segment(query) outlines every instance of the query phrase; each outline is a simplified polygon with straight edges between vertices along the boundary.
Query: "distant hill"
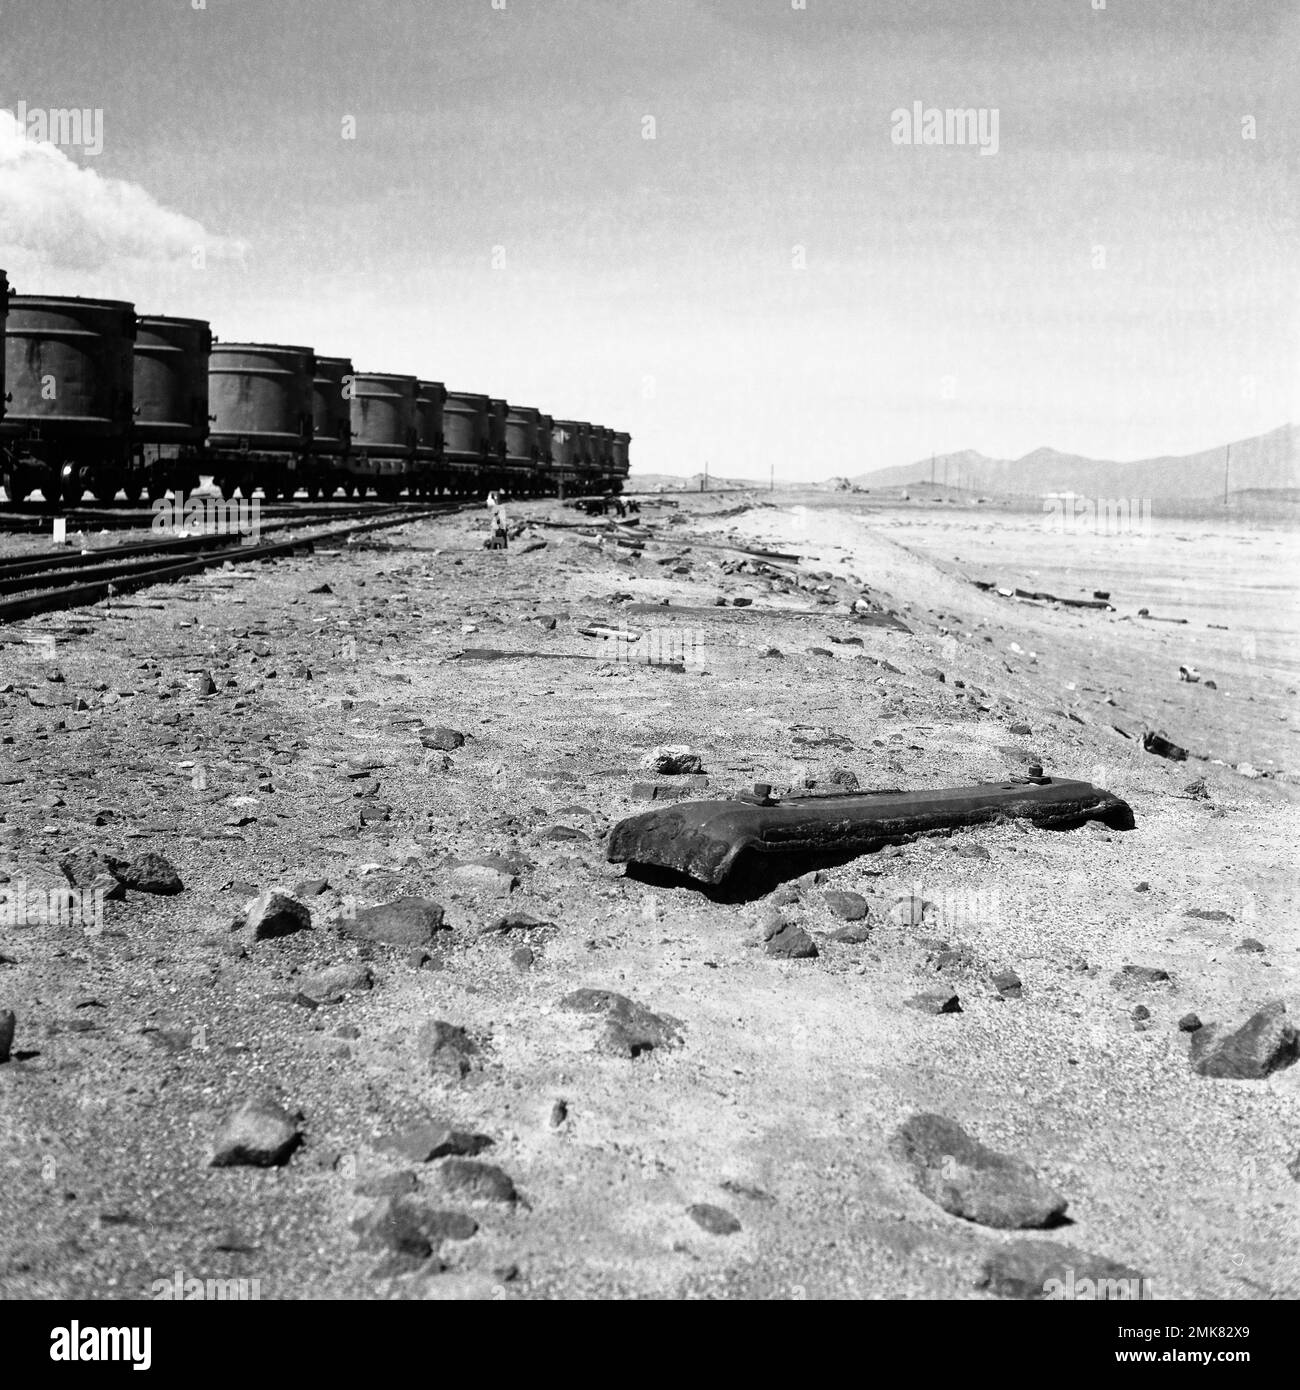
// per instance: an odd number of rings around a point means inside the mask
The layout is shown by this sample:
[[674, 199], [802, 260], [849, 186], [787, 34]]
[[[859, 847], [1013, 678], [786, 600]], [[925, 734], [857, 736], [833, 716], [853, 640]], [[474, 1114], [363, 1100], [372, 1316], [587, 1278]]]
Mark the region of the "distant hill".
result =
[[[651, 473], [640, 473], [633, 469], [628, 478], [626, 486], [629, 491], [643, 491], [660, 489], [676, 491], [682, 490], [699, 491], [704, 477], [703, 472], [686, 476]], [[729, 489], [766, 489], [768, 483], [747, 479], [731, 479], [710, 474], [708, 480], [709, 491]]]
[[[946, 460], [948, 485], [985, 493], [1042, 495], [1051, 492], [1071, 492], [1099, 497], [1164, 497], [1197, 498], [1223, 495], [1226, 445], [1184, 456], [1166, 456], [1123, 463], [1092, 459], [1041, 447], [1015, 460], [993, 459], [970, 449], [936, 458], [935, 480], [944, 482]], [[1230, 491], [1293, 489], [1300, 487], [1300, 427], [1289, 423], [1258, 437], [1232, 442], [1229, 476]], [[858, 487], [878, 488], [929, 482], [932, 464], [927, 458], [914, 464], [891, 467], [858, 475], [849, 480]]]

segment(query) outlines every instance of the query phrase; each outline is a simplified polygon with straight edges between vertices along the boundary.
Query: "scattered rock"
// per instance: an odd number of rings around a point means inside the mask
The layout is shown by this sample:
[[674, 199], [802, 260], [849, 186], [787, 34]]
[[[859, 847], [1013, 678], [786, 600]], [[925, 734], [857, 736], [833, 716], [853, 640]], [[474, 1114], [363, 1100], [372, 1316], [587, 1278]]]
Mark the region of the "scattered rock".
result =
[[517, 930], [526, 931], [552, 927], [553, 923], [534, 917], [526, 912], [516, 911], [499, 916], [481, 929], [481, 934], [502, 934]]
[[1068, 1205], [1067, 1200], [1040, 1179], [1025, 1162], [988, 1148], [967, 1134], [958, 1123], [937, 1114], [925, 1113], [912, 1116], [895, 1134], [895, 1149], [910, 1168], [918, 1188], [947, 1212], [964, 1219], [995, 1228], [1041, 1228], [1059, 1223]]
[[1178, 1027], [1180, 1031], [1187, 1032], [1195, 1032], [1202, 1027], [1202, 1023], [1197, 1014], [1193, 1012], [1189, 1012], [1180, 1018], [1178, 1022]]
[[377, 1147], [393, 1152], [413, 1162], [424, 1163], [441, 1158], [454, 1156], [473, 1157], [492, 1145], [492, 1140], [486, 1135], [454, 1129], [442, 1122], [434, 1121], [416, 1125], [389, 1135], [377, 1141]]
[[844, 926], [830, 934], [830, 940], [846, 944], [862, 944], [868, 941], [871, 935], [871, 928], [867, 922], [863, 921]]
[[518, 881], [514, 864], [501, 857], [489, 856], [469, 861], [453, 860], [446, 866], [451, 879], [456, 885], [480, 891], [507, 894], [517, 886]]
[[432, 1255], [435, 1245], [447, 1239], [460, 1240], [468, 1239], [478, 1230], [478, 1223], [466, 1214], [432, 1209], [406, 1195], [383, 1197], [372, 1210], [351, 1223], [363, 1247], [385, 1249], [423, 1261]]
[[533, 950], [526, 946], [515, 949], [511, 954], [510, 960], [513, 967], [521, 972], [530, 969], [536, 961], [536, 956]]
[[635, 1057], [659, 1047], [670, 1047], [682, 1043], [681, 1021], [668, 1015], [659, 1015], [623, 995], [611, 991], [584, 988], [564, 996], [558, 1004], [561, 1009], [595, 1016], [604, 1020], [604, 1027], [598, 1040], [599, 1050], [626, 1057]]
[[1205, 778], [1201, 775], [1185, 786], [1183, 794], [1191, 799], [1204, 800], [1209, 799], [1210, 794], [1207, 783]]
[[984, 1261], [980, 1285], [1000, 1297], [1029, 1300], [1132, 1301], [1152, 1298], [1149, 1279], [1136, 1270], [1103, 1257], [1084, 1252], [1056, 1241], [1018, 1240], [995, 1250]]
[[511, 1178], [499, 1167], [470, 1158], [449, 1158], [440, 1164], [436, 1172], [436, 1181], [442, 1190], [466, 1200], [507, 1204], [514, 1204], [518, 1199], [518, 1193]]
[[1015, 736], [1028, 736], [1032, 735], [1032, 728], [1029, 724], [1022, 722], [1010, 724], [1008, 732]]
[[307, 907], [288, 894], [276, 889], [268, 889], [246, 906], [243, 922], [244, 929], [254, 941], [283, 937], [311, 927], [311, 913]]
[[1112, 976], [1110, 983], [1115, 988], [1123, 988], [1133, 986], [1144, 987], [1159, 983], [1168, 982], [1171, 978], [1168, 972], [1161, 968], [1130, 964], [1126, 964]]
[[0, 1064], [6, 1063], [10, 1060], [12, 1045], [16, 1029], [16, 1014], [11, 1010], [0, 1010]]
[[398, 1197], [408, 1195], [416, 1191], [418, 1187], [418, 1177], [414, 1171], [404, 1170], [400, 1172], [380, 1174], [361, 1179], [353, 1188], [354, 1195], [369, 1198]]
[[829, 890], [823, 893], [823, 898], [832, 914], [841, 919], [850, 922], [860, 921], [868, 917], [868, 904], [866, 898], [856, 892], [833, 890]]
[[1023, 982], [1016, 972], [1011, 970], [992, 975], [992, 982], [1001, 997], [1013, 999], [1022, 998]]
[[765, 948], [768, 955], [781, 959], [804, 959], [817, 957], [819, 953], [816, 945], [808, 934], [802, 928], [788, 923], [766, 940]]
[[702, 758], [685, 745], [660, 745], [641, 757], [639, 765], [642, 769], [666, 775], [698, 774], [704, 772]]
[[1186, 910], [1184, 915], [1195, 919], [1209, 921], [1232, 921], [1233, 917], [1229, 912], [1218, 909], [1207, 909], [1194, 907]]
[[439, 903], [424, 897], [407, 896], [389, 902], [360, 910], [346, 928], [348, 934], [364, 940], [406, 947], [422, 947], [432, 942], [437, 932], [445, 929], [444, 910]]
[[112, 872], [107, 861], [96, 851], [85, 849], [73, 852], [60, 861], [60, 867], [71, 886], [83, 892], [93, 893], [102, 890], [105, 900], [123, 900], [126, 895], [125, 887]]
[[327, 879], [323, 877], [302, 880], [293, 889], [293, 895], [299, 899], [317, 897], [327, 891], [330, 885]]
[[761, 910], [758, 923], [761, 939], [768, 942], [788, 925], [788, 920], [785, 914], [778, 906], [768, 905]]
[[728, 1236], [739, 1232], [742, 1228], [740, 1221], [730, 1212], [718, 1206], [709, 1204], [694, 1204], [687, 1208], [687, 1214], [695, 1224], [708, 1233], [717, 1236]]
[[211, 1164], [215, 1167], [236, 1166], [270, 1167], [284, 1165], [302, 1140], [295, 1119], [273, 1100], [267, 1098], [246, 1101], [229, 1116], [218, 1135]]
[[1274, 999], [1234, 1030], [1225, 1032], [1219, 1024], [1205, 1025], [1193, 1033], [1190, 1058], [1193, 1071], [1200, 1076], [1224, 1079], [1261, 1079], [1300, 1060], [1300, 1034], [1287, 1019], [1285, 1002]]
[[1264, 953], [1267, 949], [1264, 943], [1253, 937], [1246, 937], [1233, 949], [1238, 953], [1251, 953], [1255, 954]]
[[369, 990], [373, 986], [374, 978], [370, 967], [363, 963], [336, 965], [314, 973], [300, 982], [299, 990], [311, 1000], [323, 1001], [348, 992]]
[[906, 1006], [925, 1013], [936, 1015], [958, 1013], [962, 1012], [958, 995], [950, 991], [941, 990], [922, 993], [911, 997], [904, 1001]]
[[431, 1071], [437, 1073], [450, 1073], [458, 1077], [468, 1074], [479, 1054], [479, 1049], [463, 1027], [440, 1020], [431, 1020], [421, 1027], [417, 1040], [417, 1051], [421, 1060], [427, 1063]]
[[449, 752], [458, 749], [465, 744], [465, 734], [445, 726], [423, 727], [419, 731], [419, 736], [422, 746], [428, 749]]

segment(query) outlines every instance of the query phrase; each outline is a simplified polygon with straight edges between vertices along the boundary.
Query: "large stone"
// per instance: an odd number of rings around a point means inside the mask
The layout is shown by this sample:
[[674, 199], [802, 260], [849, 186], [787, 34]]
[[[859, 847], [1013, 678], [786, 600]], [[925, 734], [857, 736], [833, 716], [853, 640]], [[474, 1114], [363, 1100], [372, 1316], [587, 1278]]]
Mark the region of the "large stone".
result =
[[780, 959], [804, 959], [817, 957], [819, 953], [816, 945], [808, 933], [796, 925], [786, 924], [766, 941], [765, 948], [768, 955]]
[[360, 910], [348, 928], [350, 934], [361, 939], [400, 946], [417, 947], [428, 945], [438, 931], [445, 929], [444, 910], [439, 903], [424, 897], [407, 896], [390, 902]]
[[964, 1219], [997, 1228], [1040, 1228], [1058, 1223], [1068, 1206], [1066, 1199], [1040, 1180], [1024, 1161], [992, 1150], [967, 1134], [956, 1122], [931, 1112], [912, 1116], [896, 1133], [893, 1146], [911, 1170], [918, 1188], [947, 1212]]
[[639, 764], [642, 769], [664, 775], [675, 775], [698, 774], [703, 771], [703, 764], [700, 756], [685, 745], [662, 745], [653, 749], [642, 757]]
[[302, 994], [318, 1002], [333, 998], [344, 993], [369, 990], [374, 984], [373, 973], [368, 965], [358, 962], [330, 967], [309, 975], [301, 981], [299, 987]]
[[567, 1011], [591, 1015], [604, 1020], [604, 1026], [598, 1039], [599, 1049], [625, 1057], [635, 1057], [659, 1047], [669, 1047], [682, 1042], [681, 1021], [670, 1016], [657, 1014], [623, 995], [611, 991], [585, 988], [570, 993], [560, 1000], [559, 1007]]
[[486, 1135], [455, 1129], [439, 1120], [415, 1125], [407, 1129], [393, 1133], [377, 1141], [377, 1147], [394, 1153], [413, 1162], [422, 1163], [445, 1157], [473, 1157], [492, 1145], [492, 1140]]
[[1110, 982], [1113, 987], [1120, 989], [1133, 986], [1144, 987], [1168, 982], [1171, 978], [1168, 972], [1162, 968], [1130, 964], [1126, 964], [1113, 975]]
[[282, 937], [311, 928], [311, 913], [307, 907], [288, 894], [276, 889], [267, 889], [246, 907], [244, 917], [244, 928], [253, 941]]
[[478, 1230], [478, 1223], [466, 1214], [432, 1208], [415, 1199], [401, 1195], [384, 1196], [367, 1212], [352, 1222], [352, 1229], [359, 1236], [362, 1247], [384, 1249], [420, 1260], [427, 1259], [443, 1240], [466, 1240]]
[[268, 1098], [246, 1101], [228, 1117], [217, 1137], [211, 1167], [252, 1166], [263, 1167], [280, 1166], [286, 1162], [302, 1140], [294, 1118], [275, 1102]]
[[1263, 1079], [1275, 1071], [1287, 1068], [1300, 1059], [1300, 1034], [1286, 1017], [1286, 1007], [1282, 1000], [1274, 1000], [1264, 1006], [1237, 1028], [1227, 1032], [1220, 1024], [1205, 1025], [1192, 1033], [1190, 1058], [1193, 1071], [1204, 1077], [1224, 1079]]
[[1138, 1301], [1153, 1299], [1150, 1280], [1137, 1270], [1103, 1257], [1084, 1252], [1059, 1242], [1022, 1239], [998, 1248], [984, 1262], [980, 1284], [999, 1297], [1027, 1300], [1090, 1301]]
[[112, 872], [106, 859], [93, 850], [76, 850], [60, 861], [60, 867], [71, 886], [83, 892], [90, 893], [101, 890], [106, 900], [123, 900], [126, 895], [125, 887]]
[[446, 867], [449, 878], [456, 885], [467, 889], [504, 895], [509, 893], [518, 883], [515, 865], [509, 860], [494, 855], [467, 861], [451, 860]]
[[428, 1064], [430, 1071], [437, 1073], [449, 1073], [458, 1077], [464, 1076], [471, 1070], [479, 1050], [464, 1028], [442, 1020], [430, 1020], [422, 1026], [417, 1038], [417, 1051], [422, 1061]]
[[499, 1167], [470, 1158], [449, 1158], [440, 1164], [436, 1172], [436, 1181], [443, 1191], [465, 1200], [506, 1204], [512, 1204], [518, 1200], [518, 1194], [512, 1179]]
[[835, 890], [829, 890], [823, 893], [823, 898], [832, 915], [849, 922], [858, 922], [868, 917], [868, 903], [865, 897], [855, 892]]
[[133, 890], [168, 896], [178, 894], [183, 891], [183, 884], [176, 870], [168, 860], [156, 852], [148, 851], [129, 861], [113, 859], [110, 863], [112, 873], [126, 887]]
[[465, 734], [445, 726], [423, 727], [418, 732], [421, 743], [427, 749], [449, 752], [458, 749], [465, 744]]
[[709, 1204], [695, 1204], [687, 1208], [687, 1214], [696, 1225], [710, 1234], [718, 1236], [728, 1236], [739, 1232], [742, 1228], [740, 1221], [730, 1212], [718, 1206]]

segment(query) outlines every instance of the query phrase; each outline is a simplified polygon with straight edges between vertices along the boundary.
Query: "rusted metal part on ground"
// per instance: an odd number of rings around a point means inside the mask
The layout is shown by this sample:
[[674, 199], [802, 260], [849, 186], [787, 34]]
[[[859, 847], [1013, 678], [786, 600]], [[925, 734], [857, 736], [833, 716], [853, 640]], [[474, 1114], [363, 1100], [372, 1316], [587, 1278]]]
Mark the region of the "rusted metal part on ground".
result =
[[1058, 596], [1044, 591], [1030, 591], [1017, 587], [1009, 589], [1001, 587], [990, 581], [972, 580], [974, 586], [986, 592], [994, 592], [1005, 597], [1015, 597], [1023, 600], [1056, 603], [1064, 606], [1109, 611], [1115, 611], [1113, 605], [1108, 602], [1109, 592], [1095, 591], [1091, 599]]
[[1185, 761], [1188, 755], [1186, 750], [1180, 746], [1175, 744], [1160, 733], [1149, 731], [1143, 734], [1142, 743], [1145, 751], [1161, 756], [1174, 761]]
[[607, 860], [676, 871], [709, 886], [723, 883], [745, 850], [765, 854], [854, 855], [930, 832], [955, 830], [1006, 819], [1026, 820], [1041, 827], [1067, 828], [1095, 818], [1117, 829], [1133, 828], [1133, 812], [1125, 801], [1086, 782], [1038, 775], [1004, 782], [934, 790], [884, 790], [775, 798], [761, 784], [749, 798], [688, 803], [627, 818], [612, 828]]
[[[532, 650], [506, 650], [491, 648], [466, 648], [446, 659], [451, 660], [478, 661], [482, 662], [524, 659], [588, 661], [606, 663], [610, 657], [588, 653], [548, 652]], [[647, 666], [655, 667], [679, 673], [685, 673], [685, 665], [681, 661], [640, 658], [633, 660], [624, 657], [619, 659], [619, 664], [629, 668]]]
[[707, 616], [731, 618], [738, 614], [766, 618], [816, 618], [828, 623], [832, 622], [879, 627], [910, 634], [911, 630], [894, 613], [884, 612], [856, 613], [849, 615], [835, 613], [828, 608], [791, 608], [763, 607], [751, 604], [743, 607], [695, 606], [635, 602], [622, 605], [621, 612], [662, 616]]

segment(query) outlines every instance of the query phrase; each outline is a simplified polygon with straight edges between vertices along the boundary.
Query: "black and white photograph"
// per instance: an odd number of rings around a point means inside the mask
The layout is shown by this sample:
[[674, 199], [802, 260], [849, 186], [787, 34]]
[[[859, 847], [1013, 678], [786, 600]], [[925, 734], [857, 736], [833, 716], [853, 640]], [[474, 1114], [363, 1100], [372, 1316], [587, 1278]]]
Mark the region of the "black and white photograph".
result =
[[[1263, 1361], [1276, 1303], [1300, 1299], [1300, 0], [2, 0], [0, 16], [0, 1280], [7, 1342], [45, 1367], [83, 1360], [166, 1375], [253, 1354], [253, 1327], [277, 1329], [261, 1369], [330, 1368], [330, 1301], [364, 1305], [368, 1341], [422, 1302], [891, 1302], [908, 1345], [928, 1345], [935, 1303], [959, 1340], [1041, 1335], [1089, 1368]], [[199, 1353], [184, 1303], [228, 1303]], [[1045, 1302], [1108, 1304], [1048, 1318]]]

